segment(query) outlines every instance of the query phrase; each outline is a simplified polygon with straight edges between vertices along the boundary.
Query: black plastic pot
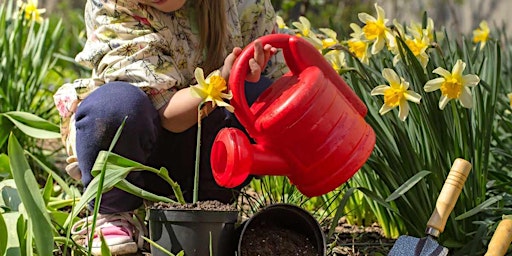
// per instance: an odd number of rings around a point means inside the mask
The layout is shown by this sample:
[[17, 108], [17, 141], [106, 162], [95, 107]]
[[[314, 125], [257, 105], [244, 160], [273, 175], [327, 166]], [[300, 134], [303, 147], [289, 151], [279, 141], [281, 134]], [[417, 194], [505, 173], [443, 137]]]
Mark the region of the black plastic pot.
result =
[[241, 226], [237, 228], [237, 235], [239, 236], [237, 250], [237, 256], [245, 256], [242, 250], [242, 246], [249, 230], [262, 225], [282, 228], [307, 237], [314, 247], [318, 255], [322, 256], [326, 255], [326, 245], [325, 236], [317, 220], [307, 211], [297, 206], [283, 203], [279, 203], [265, 207], [255, 214], [248, 220], [244, 222]]
[[[210, 246], [214, 255], [220, 255], [225, 256], [235, 255], [236, 247], [236, 232], [235, 227], [238, 217], [238, 211], [217, 211], [182, 209], [149, 209], [148, 212], [150, 239], [167, 250], [175, 254], [183, 250], [186, 256], [206, 256], [210, 255]], [[151, 252], [153, 256], [168, 255], [151, 245]]]

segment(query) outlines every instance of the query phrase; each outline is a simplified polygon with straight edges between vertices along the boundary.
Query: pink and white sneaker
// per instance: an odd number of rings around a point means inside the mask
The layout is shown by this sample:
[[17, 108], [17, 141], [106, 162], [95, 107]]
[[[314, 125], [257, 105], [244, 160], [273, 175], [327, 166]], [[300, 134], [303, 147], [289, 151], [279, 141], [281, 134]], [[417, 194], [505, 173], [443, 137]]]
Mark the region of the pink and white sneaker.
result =
[[[144, 242], [142, 236], [147, 234], [147, 230], [145, 226], [139, 218], [135, 218], [132, 212], [126, 212], [122, 213], [110, 214], [98, 214], [96, 222], [96, 226], [92, 243], [91, 254], [101, 256], [101, 240], [99, 234], [100, 229], [112, 254], [113, 255], [123, 255], [136, 253], [140, 249], [142, 249]], [[74, 224], [71, 231], [73, 235], [80, 235], [85, 236], [85, 246], [87, 246], [91, 227], [92, 225], [92, 215], [79, 221]]]

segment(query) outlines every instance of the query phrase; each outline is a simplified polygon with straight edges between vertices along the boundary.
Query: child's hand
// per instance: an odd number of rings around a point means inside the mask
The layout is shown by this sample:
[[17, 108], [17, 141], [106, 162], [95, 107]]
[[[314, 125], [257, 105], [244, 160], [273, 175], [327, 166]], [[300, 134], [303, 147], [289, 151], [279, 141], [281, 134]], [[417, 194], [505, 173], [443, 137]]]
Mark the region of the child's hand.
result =
[[[247, 75], [246, 80], [250, 82], [255, 82], [259, 81], [261, 74], [265, 67], [271, 56], [277, 52], [277, 49], [269, 44], [263, 46], [260, 40], [258, 38], [254, 43], [254, 57], [249, 60], [249, 70]], [[228, 80], [231, 69], [235, 60], [241, 53], [242, 49], [238, 47], [235, 47], [232, 52], [226, 58], [221, 73], [222, 77]]]
[[273, 55], [277, 52], [276, 48], [269, 44], [263, 46], [260, 40], [258, 38], [254, 43], [254, 57], [249, 60], [249, 71], [245, 79], [250, 82], [255, 82], [259, 81], [261, 74], [270, 58]]

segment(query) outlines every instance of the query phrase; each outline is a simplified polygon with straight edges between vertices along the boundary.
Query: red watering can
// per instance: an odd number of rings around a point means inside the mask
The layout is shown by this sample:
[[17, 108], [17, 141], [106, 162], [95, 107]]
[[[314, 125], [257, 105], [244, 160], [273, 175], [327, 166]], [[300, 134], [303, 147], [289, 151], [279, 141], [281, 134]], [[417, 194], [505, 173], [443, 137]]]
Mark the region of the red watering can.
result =
[[235, 109], [235, 115], [246, 129], [249, 135], [256, 142], [252, 144], [246, 134], [235, 128], [223, 128], [216, 137], [212, 148], [211, 161], [214, 178], [219, 185], [226, 187], [235, 187], [244, 182], [249, 175], [274, 175], [287, 176], [300, 192], [309, 197], [322, 195], [335, 189], [354, 175], [365, 162], [371, 153], [375, 144], [375, 134], [371, 127], [364, 120], [367, 110], [364, 104], [317, 50], [310, 43], [299, 37], [283, 34], [272, 34], [260, 38], [263, 45], [270, 44], [277, 48], [281, 48], [290, 71], [267, 88], [250, 107], [246, 101], [244, 87], [249, 61], [254, 55], [253, 44], [247, 45], [237, 59], [230, 74], [229, 85], [233, 95], [231, 103]]

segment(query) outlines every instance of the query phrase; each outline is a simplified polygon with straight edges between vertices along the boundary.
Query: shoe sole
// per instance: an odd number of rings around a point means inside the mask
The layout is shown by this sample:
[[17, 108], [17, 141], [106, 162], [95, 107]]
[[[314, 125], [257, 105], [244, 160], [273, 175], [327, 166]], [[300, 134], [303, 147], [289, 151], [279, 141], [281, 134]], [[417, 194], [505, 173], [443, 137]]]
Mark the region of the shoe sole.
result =
[[[109, 248], [112, 255], [123, 255], [136, 253], [138, 251], [138, 247], [136, 243], [134, 242], [129, 242], [131, 243], [127, 243], [116, 245], [110, 245]], [[101, 248], [94, 247], [91, 251], [92, 255], [96, 256], [100, 256], [102, 255]]]

